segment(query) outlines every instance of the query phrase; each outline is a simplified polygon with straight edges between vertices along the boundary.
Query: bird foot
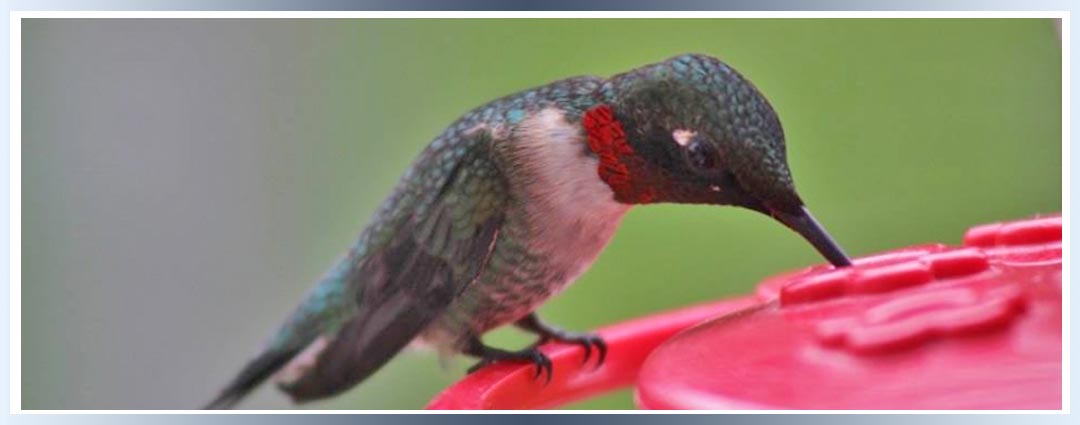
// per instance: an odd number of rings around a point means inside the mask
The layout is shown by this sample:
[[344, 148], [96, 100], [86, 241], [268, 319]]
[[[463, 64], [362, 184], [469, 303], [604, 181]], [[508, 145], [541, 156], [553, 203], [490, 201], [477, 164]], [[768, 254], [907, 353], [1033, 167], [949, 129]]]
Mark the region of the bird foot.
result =
[[534, 346], [537, 346], [552, 340], [560, 342], [579, 345], [583, 347], [584, 351], [583, 364], [587, 363], [591, 356], [594, 347], [597, 353], [597, 359], [596, 368], [599, 368], [604, 362], [606, 358], [607, 346], [604, 340], [598, 334], [573, 332], [560, 329], [542, 322], [534, 313], [522, 319], [516, 323], [518, 327], [537, 334], [540, 338]]
[[507, 351], [481, 345], [478, 350], [468, 353], [481, 357], [481, 361], [468, 369], [468, 373], [472, 373], [494, 363], [502, 361], [524, 361], [533, 363], [537, 369], [533, 379], [539, 378], [542, 373], [546, 375], [545, 383], [550, 383], [553, 373], [553, 368], [552, 363], [549, 357], [541, 352], [535, 346], [525, 349], [517, 351]]
[[572, 332], [566, 331], [559, 331], [559, 332], [541, 336], [540, 340], [535, 345], [539, 345], [553, 340], [560, 342], [579, 345], [583, 347], [584, 351], [584, 357], [582, 363], [586, 365], [591, 357], [594, 347], [597, 354], [596, 368], [599, 368], [604, 362], [606, 358], [607, 346], [604, 340], [598, 334]]

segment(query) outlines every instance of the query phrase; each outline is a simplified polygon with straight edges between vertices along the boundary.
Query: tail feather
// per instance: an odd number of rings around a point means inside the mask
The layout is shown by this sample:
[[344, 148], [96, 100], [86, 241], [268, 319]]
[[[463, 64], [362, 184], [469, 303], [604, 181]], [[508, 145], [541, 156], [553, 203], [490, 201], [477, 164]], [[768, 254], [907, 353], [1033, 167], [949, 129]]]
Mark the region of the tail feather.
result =
[[336, 263], [320, 280], [304, 300], [274, 334], [264, 351], [249, 362], [225, 389], [212, 401], [203, 407], [206, 409], [229, 409], [273, 374], [286, 365], [318, 338], [323, 327], [334, 321], [326, 319], [339, 316], [342, 311], [347, 311], [350, 301], [343, 293], [346, 289], [346, 279], [356, 259], [351, 252]]
[[231, 408], [252, 390], [263, 382], [270, 376], [286, 364], [302, 350], [295, 349], [291, 350], [267, 350], [248, 363], [234, 380], [212, 401], [203, 407], [203, 409], [217, 410]]

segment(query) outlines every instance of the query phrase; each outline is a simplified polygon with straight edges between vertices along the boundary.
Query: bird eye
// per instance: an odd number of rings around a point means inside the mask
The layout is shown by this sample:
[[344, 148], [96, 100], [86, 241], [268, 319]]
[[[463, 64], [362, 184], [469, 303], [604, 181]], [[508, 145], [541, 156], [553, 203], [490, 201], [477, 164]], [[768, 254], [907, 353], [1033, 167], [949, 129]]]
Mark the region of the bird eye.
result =
[[688, 161], [694, 168], [705, 171], [710, 171], [716, 169], [716, 160], [717, 154], [714, 146], [710, 143], [699, 139], [695, 139], [687, 146], [686, 151]]

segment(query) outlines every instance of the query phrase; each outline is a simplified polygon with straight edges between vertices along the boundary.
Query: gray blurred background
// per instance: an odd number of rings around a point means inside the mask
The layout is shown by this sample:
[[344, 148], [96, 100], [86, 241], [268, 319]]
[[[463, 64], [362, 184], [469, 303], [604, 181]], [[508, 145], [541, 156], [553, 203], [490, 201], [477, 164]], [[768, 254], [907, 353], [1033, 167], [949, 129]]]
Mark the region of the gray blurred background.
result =
[[[956, 244], [965, 228], [980, 223], [1058, 211], [1061, 207], [1061, 61], [1053, 24], [1044, 20], [307, 20], [23, 20], [23, 397], [24, 409], [193, 409], [209, 399], [255, 351], [320, 273], [346, 248], [415, 153], [459, 114], [494, 97], [576, 74], [608, 75], [686, 51], [719, 56], [754, 81], [779, 111], [787, 133], [791, 166], [803, 197], [848, 252], [859, 255], [933, 240]], [[801, 239], [766, 218], [742, 210], [659, 205], [635, 210], [593, 270], [542, 311], [552, 322], [580, 330], [706, 300], [747, 293], [765, 276], [822, 261]], [[458, 377], [467, 360], [443, 371], [431, 353], [406, 353], [359, 388], [313, 408], [417, 408]], [[285, 397], [265, 387], [240, 407], [287, 408]], [[574, 407], [631, 408], [628, 390]], [[511, 347], [527, 340], [506, 330], [489, 341]]]

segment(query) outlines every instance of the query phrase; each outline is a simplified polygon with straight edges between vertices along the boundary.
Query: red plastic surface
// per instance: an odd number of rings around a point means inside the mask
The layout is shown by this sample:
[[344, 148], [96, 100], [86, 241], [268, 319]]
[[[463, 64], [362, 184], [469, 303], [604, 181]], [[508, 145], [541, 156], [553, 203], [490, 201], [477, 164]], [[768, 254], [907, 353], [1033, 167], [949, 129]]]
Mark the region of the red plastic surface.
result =
[[553, 407], [636, 383], [638, 407], [658, 409], [1061, 409], [1061, 218], [1049, 217], [974, 227], [964, 236], [964, 246], [922, 245], [855, 259], [851, 268], [835, 269], [825, 264], [769, 278], [758, 286], [757, 294], [638, 319], [599, 330], [610, 346], [606, 365], [596, 370], [592, 361], [582, 366], [582, 347], [550, 343], [540, 348], [553, 360], [554, 375], [550, 385], [534, 378], [534, 366], [521, 363], [496, 364], [470, 375], [444, 391], [429, 404], [428, 409], [531, 409]]
[[640, 407], [654, 409], [1061, 409], [1061, 223], [1060, 216], [975, 227], [965, 237], [965, 248], [931, 244], [859, 259], [853, 267], [835, 270], [824, 265], [763, 281], [758, 294], [775, 300], [751, 314], [713, 320], [678, 335], [654, 351], [641, 368], [636, 395]]
[[586, 364], [582, 363], [584, 352], [581, 346], [556, 343], [545, 344], [540, 348], [553, 362], [553, 376], [550, 384], [534, 378], [535, 368], [531, 364], [517, 363], [505, 363], [489, 366], [467, 376], [441, 393], [428, 404], [427, 409], [505, 410], [512, 409], [537, 409], [553, 407], [589, 397], [633, 384], [642, 363], [653, 349], [676, 333], [710, 318], [749, 307], [759, 303], [757, 298], [751, 296], [716, 302], [651, 316], [600, 329], [599, 333], [608, 345], [607, 359], [601, 368], [595, 369], [595, 357]]

